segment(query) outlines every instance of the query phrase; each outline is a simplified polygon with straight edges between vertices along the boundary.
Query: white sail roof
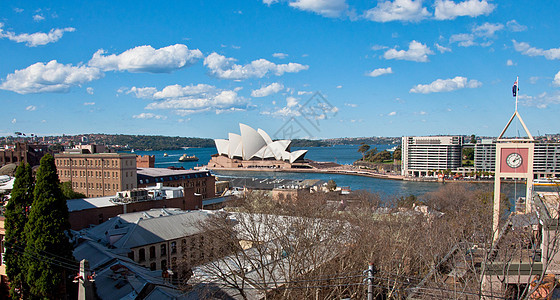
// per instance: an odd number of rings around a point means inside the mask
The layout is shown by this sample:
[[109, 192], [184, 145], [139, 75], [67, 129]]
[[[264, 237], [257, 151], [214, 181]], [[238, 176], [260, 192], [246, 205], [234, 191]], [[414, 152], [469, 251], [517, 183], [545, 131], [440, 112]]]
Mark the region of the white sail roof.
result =
[[219, 155], [225, 155], [231, 158], [242, 158], [243, 160], [258, 159], [269, 159], [273, 158], [277, 160], [283, 160], [292, 163], [299, 159], [303, 159], [308, 150], [300, 150], [292, 152], [288, 152], [291, 142], [290, 140], [283, 140], [273, 141], [269, 135], [264, 130], [260, 129], [256, 130], [249, 126], [239, 123], [241, 135], [233, 133], [228, 134], [229, 140], [219, 139], [215, 140], [216, 147]]

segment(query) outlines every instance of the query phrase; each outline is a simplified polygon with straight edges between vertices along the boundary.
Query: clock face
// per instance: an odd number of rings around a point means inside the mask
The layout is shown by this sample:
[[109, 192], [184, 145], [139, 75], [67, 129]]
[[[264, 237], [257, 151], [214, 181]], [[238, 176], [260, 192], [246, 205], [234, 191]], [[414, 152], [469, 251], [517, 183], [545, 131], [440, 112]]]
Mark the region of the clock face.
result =
[[518, 153], [512, 153], [508, 155], [506, 159], [506, 164], [510, 167], [515, 169], [521, 166], [523, 162], [523, 160], [522, 156]]

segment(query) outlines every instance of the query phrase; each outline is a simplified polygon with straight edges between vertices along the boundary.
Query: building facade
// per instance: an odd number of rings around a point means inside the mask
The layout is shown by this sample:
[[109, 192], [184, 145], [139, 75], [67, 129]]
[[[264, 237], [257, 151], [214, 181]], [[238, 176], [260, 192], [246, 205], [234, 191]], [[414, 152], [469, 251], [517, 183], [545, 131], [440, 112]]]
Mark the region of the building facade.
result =
[[21, 162], [29, 163], [32, 167], [40, 164], [40, 160], [45, 154], [49, 153], [48, 146], [46, 145], [33, 144], [21, 143], [16, 143], [14, 148], [6, 149], [0, 149], [0, 167], [10, 163], [19, 164]]
[[202, 208], [202, 197], [189, 193], [185, 194], [182, 187], [163, 187], [160, 183], [156, 187], [152, 187], [120, 192], [112, 196], [68, 200], [67, 204], [69, 212], [69, 220], [72, 230], [78, 230], [100, 224], [117, 215], [134, 212], [140, 212], [152, 209], [169, 207], [176, 208], [183, 210], [196, 210]]
[[55, 154], [55, 162], [59, 178], [61, 182], [71, 182], [73, 190], [89, 197], [98, 197], [115, 195], [118, 191], [129, 190], [137, 188], [136, 161], [136, 155], [132, 154], [110, 153], [86, 154], [79, 152], [65, 152], [63, 153]]
[[[533, 166], [534, 178], [560, 177], [560, 143], [535, 143], [534, 147]], [[495, 172], [496, 143], [495, 140], [487, 140], [485, 143], [483, 139], [483, 143], [475, 145], [475, 166], [477, 171], [482, 171]]]
[[163, 183], [163, 186], [178, 187], [183, 187], [186, 194], [200, 194], [204, 199], [215, 197], [216, 193], [215, 188], [215, 177], [207, 170], [184, 170], [161, 168], [139, 168], [137, 170], [137, 187], [145, 187], [154, 186], [159, 183]]
[[495, 168], [496, 152], [496, 141], [492, 139], [482, 139], [481, 142], [475, 145], [474, 164], [476, 171], [490, 172], [494, 172]]
[[420, 136], [416, 137], [406, 136], [402, 138], [402, 165], [401, 174], [405, 176], [426, 176], [433, 171], [444, 170], [452, 170], [461, 167], [462, 159], [462, 154], [463, 136]]

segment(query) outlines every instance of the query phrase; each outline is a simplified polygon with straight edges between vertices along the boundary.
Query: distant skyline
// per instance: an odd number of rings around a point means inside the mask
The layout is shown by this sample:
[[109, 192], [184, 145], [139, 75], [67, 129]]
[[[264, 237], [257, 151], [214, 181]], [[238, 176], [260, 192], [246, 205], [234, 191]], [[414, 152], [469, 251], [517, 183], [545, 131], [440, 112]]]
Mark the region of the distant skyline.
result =
[[513, 112], [515, 102], [511, 91], [515, 78], [519, 76], [519, 111], [533, 135], [559, 132], [560, 74], [559, 3], [555, 1], [419, 0], [367, 1], [335, 0], [263, 0], [259, 1], [116, 1], [61, 2], [19, 1], [5, 2], [0, 13], [0, 96], [3, 115], [0, 128], [0, 136], [13, 135], [15, 131], [45, 135], [104, 133], [226, 138], [228, 132], [237, 132], [239, 122], [270, 132], [273, 138], [322, 138], [450, 134], [498, 136]]

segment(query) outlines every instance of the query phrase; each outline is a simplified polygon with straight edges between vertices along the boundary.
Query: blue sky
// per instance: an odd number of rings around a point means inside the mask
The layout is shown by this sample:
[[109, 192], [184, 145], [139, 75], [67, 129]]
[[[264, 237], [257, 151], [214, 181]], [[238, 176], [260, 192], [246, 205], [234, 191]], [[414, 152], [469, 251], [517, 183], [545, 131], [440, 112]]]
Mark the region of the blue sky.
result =
[[239, 122], [263, 129], [274, 137], [310, 137], [314, 138], [446, 134], [498, 135], [515, 109], [511, 89], [516, 76], [520, 76], [519, 111], [533, 134], [557, 133], [560, 98], [560, 40], [559, 1], [539, 1], [439, 0], [433, 1], [266, 0], [262, 1], [91, 1], [84, 2], [3, 1], [0, 14], [0, 99], [3, 115], [0, 128], [0, 137], [18, 131], [40, 135], [94, 133], [147, 134], [226, 138], [228, 132], [237, 132]]

